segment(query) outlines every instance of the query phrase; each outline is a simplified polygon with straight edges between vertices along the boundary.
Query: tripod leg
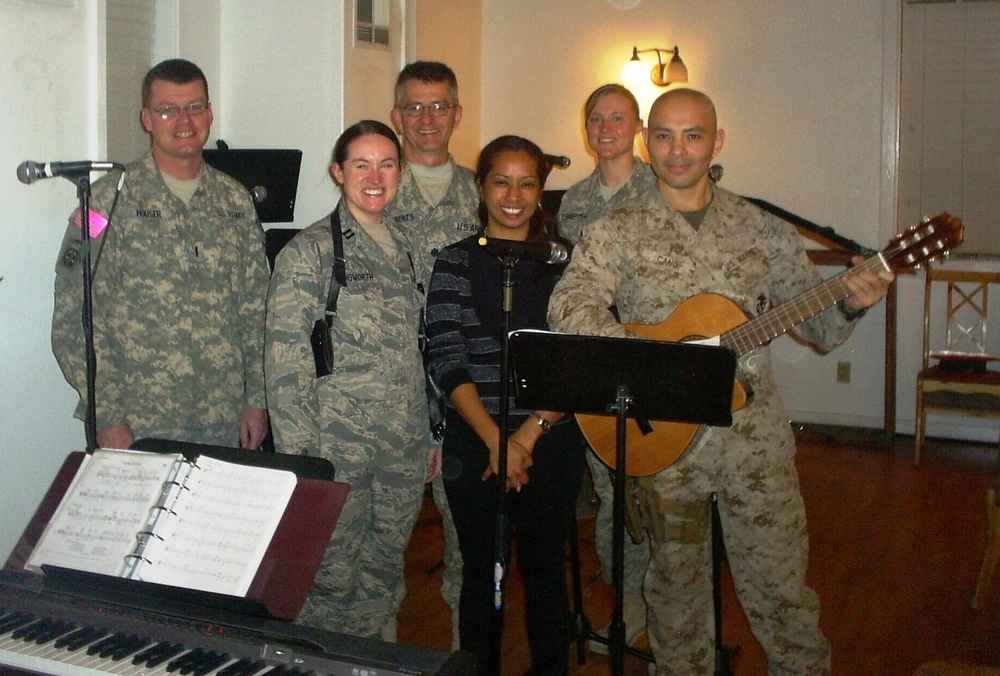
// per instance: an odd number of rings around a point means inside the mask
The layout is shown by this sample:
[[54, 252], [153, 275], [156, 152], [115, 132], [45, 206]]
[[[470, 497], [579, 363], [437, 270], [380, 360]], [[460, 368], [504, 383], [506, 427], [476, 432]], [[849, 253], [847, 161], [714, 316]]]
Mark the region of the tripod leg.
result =
[[574, 609], [571, 619], [571, 634], [577, 645], [577, 659], [579, 665], [584, 665], [586, 661], [586, 642], [591, 633], [591, 626], [584, 612], [583, 607], [582, 581], [581, 577], [580, 562], [578, 523], [575, 514], [570, 529], [569, 540], [573, 601]]
[[733, 649], [724, 647], [722, 637], [721, 567], [726, 555], [724, 540], [718, 506], [718, 496], [714, 491], [711, 495], [711, 537], [712, 559], [712, 586], [714, 621], [715, 667], [714, 676], [732, 676], [729, 663], [730, 657], [737, 652], [739, 648]]

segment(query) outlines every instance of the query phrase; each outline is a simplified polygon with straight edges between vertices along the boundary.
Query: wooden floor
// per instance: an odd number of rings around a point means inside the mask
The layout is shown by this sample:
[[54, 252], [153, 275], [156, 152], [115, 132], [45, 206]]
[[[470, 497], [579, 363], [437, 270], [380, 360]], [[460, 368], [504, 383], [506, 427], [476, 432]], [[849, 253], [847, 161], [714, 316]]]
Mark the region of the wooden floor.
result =
[[[833, 646], [834, 675], [909, 675], [922, 663], [941, 660], [1000, 667], [1000, 574], [999, 570], [979, 610], [970, 609], [970, 598], [985, 541], [985, 486], [1000, 470], [997, 447], [930, 440], [919, 468], [912, 464], [912, 437], [899, 437], [892, 450], [834, 431], [808, 427], [799, 430], [798, 466], [807, 509], [811, 539], [809, 581], [822, 600], [822, 627]], [[403, 643], [448, 651], [451, 640], [450, 613], [439, 594], [443, 540], [432, 501], [428, 498], [406, 554], [406, 576], [409, 593], [399, 617], [398, 639]], [[603, 626], [610, 619], [613, 589], [599, 578], [593, 547], [593, 522], [584, 503], [579, 523], [585, 616], [593, 627]], [[731, 665], [736, 676], [766, 674], [764, 655], [753, 638], [726, 576], [723, 586], [724, 644], [740, 648]], [[523, 674], [528, 665], [521, 587], [514, 564], [507, 590], [503, 674]], [[586, 653], [585, 665], [578, 663], [575, 646], [570, 660], [572, 674], [610, 674], [607, 657]], [[645, 674], [645, 662], [629, 657], [625, 666], [628, 674]]]

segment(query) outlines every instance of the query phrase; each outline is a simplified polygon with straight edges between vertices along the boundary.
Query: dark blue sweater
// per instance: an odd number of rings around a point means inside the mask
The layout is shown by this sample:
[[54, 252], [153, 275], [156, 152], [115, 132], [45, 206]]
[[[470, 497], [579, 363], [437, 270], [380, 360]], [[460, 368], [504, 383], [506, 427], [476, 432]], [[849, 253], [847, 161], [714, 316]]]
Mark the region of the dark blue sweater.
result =
[[[503, 323], [503, 273], [501, 259], [486, 253], [475, 235], [447, 247], [439, 254], [434, 267], [427, 302], [428, 369], [446, 394], [468, 381], [475, 384], [486, 409], [495, 417], [499, 414], [501, 342]], [[565, 267], [521, 259], [513, 268], [513, 301], [509, 329], [547, 329], [546, 316], [549, 295]], [[515, 408], [511, 386], [509, 416], [513, 429], [523, 421], [530, 411]]]

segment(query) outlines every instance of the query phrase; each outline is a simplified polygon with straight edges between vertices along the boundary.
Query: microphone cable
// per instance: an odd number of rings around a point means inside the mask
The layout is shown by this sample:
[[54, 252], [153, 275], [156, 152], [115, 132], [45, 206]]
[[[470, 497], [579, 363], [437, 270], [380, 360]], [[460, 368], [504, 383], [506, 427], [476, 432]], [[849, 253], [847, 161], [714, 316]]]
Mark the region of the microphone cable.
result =
[[107, 240], [107, 235], [113, 224], [113, 217], [117, 207], [124, 185], [126, 177], [126, 171], [122, 169], [115, 191], [111, 207], [107, 216], [107, 223], [101, 236], [101, 240], [95, 256], [93, 256], [91, 263], [91, 274], [92, 280], [96, 275], [98, 266], [104, 246]]

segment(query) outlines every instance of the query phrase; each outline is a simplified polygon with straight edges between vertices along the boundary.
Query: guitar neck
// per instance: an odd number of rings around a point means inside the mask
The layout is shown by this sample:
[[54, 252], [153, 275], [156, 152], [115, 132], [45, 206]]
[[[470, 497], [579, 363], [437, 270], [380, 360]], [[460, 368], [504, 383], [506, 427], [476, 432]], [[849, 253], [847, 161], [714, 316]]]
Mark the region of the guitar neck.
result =
[[890, 269], [883, 259], [882, 254], [876, 254], [855, 267], [825, 281], [794, 298], [720, 335], [720, 344], [731, 349], [738, 355], [742, 355], [773, 340], [799, 324], [848, 297], [850, 292], [843, 280], [848, 274], [862, 270], [874, 273]]

